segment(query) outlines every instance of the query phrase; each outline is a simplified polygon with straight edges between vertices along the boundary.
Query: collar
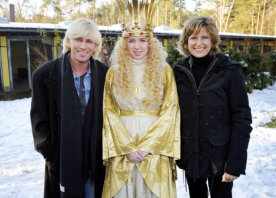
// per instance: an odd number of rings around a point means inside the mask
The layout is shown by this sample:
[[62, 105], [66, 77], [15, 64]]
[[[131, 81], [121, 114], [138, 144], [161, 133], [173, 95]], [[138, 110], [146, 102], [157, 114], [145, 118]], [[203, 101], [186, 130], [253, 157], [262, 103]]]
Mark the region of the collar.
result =
[[[86, 73], [85, 77], [89, 75], [91, 75], [91, 66], [90, 61], [89, 59], [88, 68], [88, 69]], [[77, 75], [73, 72], [72, 71], [74, 78], [77, 77], [81, 77]]]
[[138, 63], [143, 62], [147, 59], [147, 55], [143, 58], [138, 60], [133, 58], [130, 56], [129, 55], [130, 60], [131, 60]]
[[195, 67], [200, 68], [204, 68], [208, 66], [212, 61], [214, 57], [209, 54], [207, 54], [207, 55], [201, 58], [193, 57], [195, 56], [190, 56], [189, 61], [190, 67], [193, 68]]

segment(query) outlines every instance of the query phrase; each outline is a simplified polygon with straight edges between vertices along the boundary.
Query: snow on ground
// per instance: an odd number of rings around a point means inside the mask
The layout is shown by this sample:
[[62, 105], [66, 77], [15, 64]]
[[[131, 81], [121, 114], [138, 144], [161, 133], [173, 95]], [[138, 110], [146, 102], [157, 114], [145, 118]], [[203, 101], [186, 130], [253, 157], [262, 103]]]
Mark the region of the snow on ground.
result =
[[[31, 98], [11, 101], [0, 101], [0, 198], [36, 198], [43, 197], [44, 167], [44, 159], [34, 149], [29, 114]], [[254, 90], [249, 96], [250, 105], [252, 109], [253, 121], [253, 129], [249, 146], [246, 176], [242, 176], [234, 182], [233, 197], [238, 198], [276, 198], [276, 129], [263, 128], [259, 126], [271, 120], [271, 116], [276, 116], [276, 84], [262, 91]], [[183, 172], [178, 169], [177, 191], [178, 197], [189, 197], [183, 181]]]

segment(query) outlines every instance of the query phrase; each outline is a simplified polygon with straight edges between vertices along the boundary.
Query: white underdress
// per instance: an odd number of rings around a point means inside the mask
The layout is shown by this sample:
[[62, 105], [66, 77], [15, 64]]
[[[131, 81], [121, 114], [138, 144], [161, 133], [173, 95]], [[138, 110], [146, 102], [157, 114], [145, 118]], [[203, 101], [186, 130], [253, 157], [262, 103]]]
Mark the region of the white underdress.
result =
[[[142, 84], [143, 77], [145, 65], [145, 60], [139, 61], [134, 61], [133, 59], [134, 64], [132, 65], [135, 75], [135, 83], [136, 91], [134, 96], [130, 99], [126, 99], [122, 98], [119, 94], [116, 94], [116, 88], [114, 88], [114, 92], [115, 98], [121, 110], [136, 111], [155, 110], [160, 109], [160, 105], [151, 106], [147, 106], [143, 105], [143, 101], [146, 99], [146, 95], [145, 90]], [[137, 167], [135, 165], [134, 168], [129, 179], [119, 191], [115, 198], [157, 198], [157, 196], [153, 194], [145, 182]], [[148, 130], [156, 120], [159, 116], [121, 116], [121, 120], [125, 125], [134, 142], [142, 138], [142, 137]], [[149, 150], [144, 152], [150, 152]]]

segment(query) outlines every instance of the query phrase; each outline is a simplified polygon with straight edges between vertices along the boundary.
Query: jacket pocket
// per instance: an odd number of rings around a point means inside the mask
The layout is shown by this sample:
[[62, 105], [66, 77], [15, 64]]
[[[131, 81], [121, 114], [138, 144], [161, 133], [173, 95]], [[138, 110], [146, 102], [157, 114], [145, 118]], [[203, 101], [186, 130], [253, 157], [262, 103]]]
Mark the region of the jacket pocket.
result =
[[223, 174], [226, 160], [229, 146], [229, 143], [227, 142], [222, 145], [215, 145], [210, 142], [211, 146], [210, 156], [211, 160], [210, 159], [212, 171], [214, 175], [218, 175]]
[[224, 145], [229, 141], [230, 137], [230, 132], [228, 127], [212, 126], [207, 126], [209, 127], [204, 127], [206, 128], [202, 130], [205, 135], [209, 140], [211, 144], [211, 145], [219, 147]]

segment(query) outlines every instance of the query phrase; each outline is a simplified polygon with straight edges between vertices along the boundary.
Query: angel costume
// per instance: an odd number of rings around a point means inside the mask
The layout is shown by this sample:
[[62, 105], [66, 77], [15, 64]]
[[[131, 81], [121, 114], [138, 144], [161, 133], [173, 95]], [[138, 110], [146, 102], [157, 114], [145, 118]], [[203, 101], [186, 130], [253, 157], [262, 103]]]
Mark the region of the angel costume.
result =
[[[102, 198], [118, 197], [123, 198], [133, 198], [137, 197], [150, 198], [160, 197], [161, 198], [172, 198], [176, 197], [176, 188], [175, 184], [176, 176], [176, 171], [175, 160], [180, 159], [180, 116], [176, 86], [173, 73], [169, 65], [166, 64], [163, 68], [163, 74], [161, 90], [162, 96], [162, 104], [149, 104], [147, 96], [142, 82], [146, 61], [142, 60], [138, 61], [132, 60], [132, 65], [135, 76], [134, 80], [135, 88], [135, 94], [127, 98], [123, 98], [118, 92], [118, 88], [114, 83], [114, 74], [117, 67], [111, 67], [108, 71], [106, 78], [104, 96], [104, 112], [103, 147], [103, 158], [106, 169], [106, 173]], [[150, 152], [141, 163], [134, 163], [128, 160], [126, 154], [137, 151]]]

